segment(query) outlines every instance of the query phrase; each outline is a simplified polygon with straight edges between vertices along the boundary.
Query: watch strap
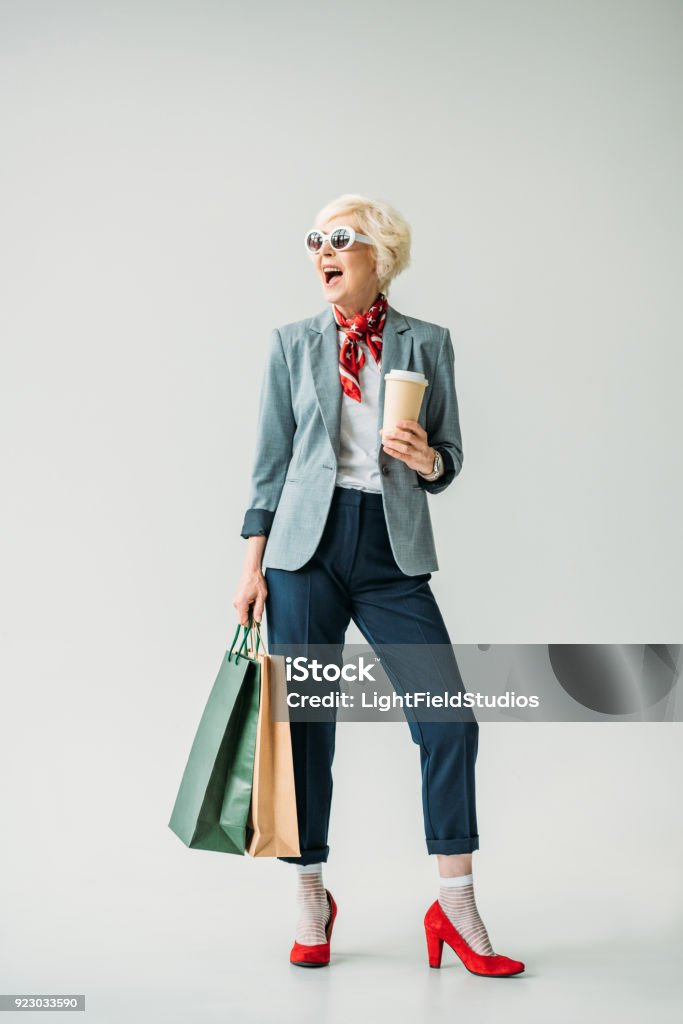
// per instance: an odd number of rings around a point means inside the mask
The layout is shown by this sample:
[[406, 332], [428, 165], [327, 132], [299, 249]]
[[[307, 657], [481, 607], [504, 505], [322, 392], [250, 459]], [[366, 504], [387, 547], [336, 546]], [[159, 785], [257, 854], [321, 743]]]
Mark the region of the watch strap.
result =
[[425, 481], [430, 482], [435, 481], [441, 475], [442, 463], [442, 457], [439, 450], [435, 449], [434, 467], [432, 471], [429, 475], [420, 474]]

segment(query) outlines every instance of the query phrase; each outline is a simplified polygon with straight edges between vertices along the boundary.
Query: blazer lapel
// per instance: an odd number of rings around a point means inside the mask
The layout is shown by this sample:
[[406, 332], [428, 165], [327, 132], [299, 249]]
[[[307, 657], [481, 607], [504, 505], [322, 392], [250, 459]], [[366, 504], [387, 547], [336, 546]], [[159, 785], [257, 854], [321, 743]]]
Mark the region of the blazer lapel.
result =
[[392, 307], [388, 305], [383, 335], [381, 370], [378, 405], [377, 432], [382, 427], [384, 406], [385, 381], [384, 375], [392, 369], [410, 369], [412, 361], [412, 350], [413, 340], [409, 324], [405, 317]]
[[[310, 337], [310, 360], [313, 382], [322, 416], [336, 457], [339, 455], [341, 404], [342, 391], [339, 373], [339, 347], [336, 323], [330, 303], [323, 311], [313, 318], [309, 329]], [[388, 304], [384, 327], [378, 407], [377, 431], [381, 428], [383, 419], [384, 386], [384, 374], [392, 369], [410, 369], [412, 361], [412, 336], [409, 323], [403, 315]]]
[[336, 457], [339, 453], [341, 398], [342, 393], [338, 367], [338, 350], [337, 327], [330, 305], [313, 319], [310, 330], [310, 362], [313, 384], [326, 429]]

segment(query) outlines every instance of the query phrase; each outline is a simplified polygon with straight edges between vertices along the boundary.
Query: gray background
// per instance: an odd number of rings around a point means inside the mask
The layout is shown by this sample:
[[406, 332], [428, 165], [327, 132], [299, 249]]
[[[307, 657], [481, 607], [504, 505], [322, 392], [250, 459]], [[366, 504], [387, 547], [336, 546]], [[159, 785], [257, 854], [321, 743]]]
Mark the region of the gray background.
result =
[[385, 1014], [390, 992], [394, 1019], [546, 1021], [680, 1019], [680, 993], [673, 991], [681, 954], [680, 727], [673, 725], [484, 725], [477, 767], [481, 850], [474, 856], [478, 901], [496, 949], [527, 961], [527, 976], [498, 984], [469, 975], [448, 952], [442, 972], [427, 970], [421, 919], [436, 892], [436, 865], [425, 854], [419, 798], [419, 754], [404, 725], [346, 725], [339, 735], [328, 882], [340, 906], [330, 971], [298, 972], [287, 964], [295, 920], [293, 874], [286, 865], [187, 851], [166, 826], [192, 736], [232, 629], [259, 381], [271, 327], [317, 312], [325, 303], [300, 241], [320, 205], [345, 190], [388, 199], [414, 228], [413, 265], [389, 293], [399, 311], [449, 326], [454, 341], [465, 454], [463, 474], [448, 492], [430, 499], [441, 566], [432, 583], [455, 643], [672, 642], [681, 639], [680, 305], [682, 8], [679, 2], [275, 3], [30, 2], [0, 3], [2, 428], [0, 776], [2, 791], [0, 990], [7, 992], [86, 992], [89, 1021], [340, 1020]]

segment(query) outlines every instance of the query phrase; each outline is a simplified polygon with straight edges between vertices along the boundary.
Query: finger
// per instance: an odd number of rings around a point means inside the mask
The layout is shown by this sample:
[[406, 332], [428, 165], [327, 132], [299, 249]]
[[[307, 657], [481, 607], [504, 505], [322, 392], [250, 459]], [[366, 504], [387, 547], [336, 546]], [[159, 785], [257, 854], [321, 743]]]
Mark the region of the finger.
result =
[[410, 464], [415, 462], [414, 458], [410, 455], [396, 451], [397, 452], [390, 453], [394, 459], [400, 461], [410, 468], [414, 467]]
[[413, 434], [420, 436], [427, 435], [425, 430], [416, 420], [399, 420], [396, 425], [398, 427], [409, 431]]
[[393, 448], [406, 453], [412, 453], [416, 455], [420, 454], [421, 447], [414, 438], [408, 441], [393, 440], [393, 439], [388, 442], [389, 447]]
[[405, 429], [397, 428], [389, 432], [385, 432], [384, 439], [396, 439], [404, 441], [414, 441], [416, 437], [415, 433]]
[[238, 619], [240, 625], [244, 626], [248, 625], [249, 617], [249, 604], [244, 599], [236, 604]]
[[393, 456], [404, 459], [413, 457], [413, 454], [410, 449], [405, 451], [398, 448], [384, 446], [384, 451]]
[[383, 429], [379, 432], [387, 436], [403, 431], [407, 431], [414, 434], [415, 421], [405, 420], [399, 420], [390, 428]]
[[254, 606], [254, 618], [258, 623], [262, 623], [262, 619], [264, 607], [264, 596], [259, 596], [256, 600]]

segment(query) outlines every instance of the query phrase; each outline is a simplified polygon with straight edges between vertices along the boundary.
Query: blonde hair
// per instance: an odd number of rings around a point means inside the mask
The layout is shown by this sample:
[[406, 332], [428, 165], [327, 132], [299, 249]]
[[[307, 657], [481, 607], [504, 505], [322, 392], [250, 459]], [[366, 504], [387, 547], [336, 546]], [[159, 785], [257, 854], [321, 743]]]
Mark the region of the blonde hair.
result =
[[372, 238], [375, 243], [375, 267], [381, 291], [388, 295], [390, 282], [410, 265], [411, 229], [407, 222], [397, 210], [384, 201], [370, 199], [361, 195], [348, 193], [341, 195], [324, 206], [318, 213], [315, 219], [315, 227], [320, 228], [326, 221], [344, 214], [354, 214], [356, 229]]

